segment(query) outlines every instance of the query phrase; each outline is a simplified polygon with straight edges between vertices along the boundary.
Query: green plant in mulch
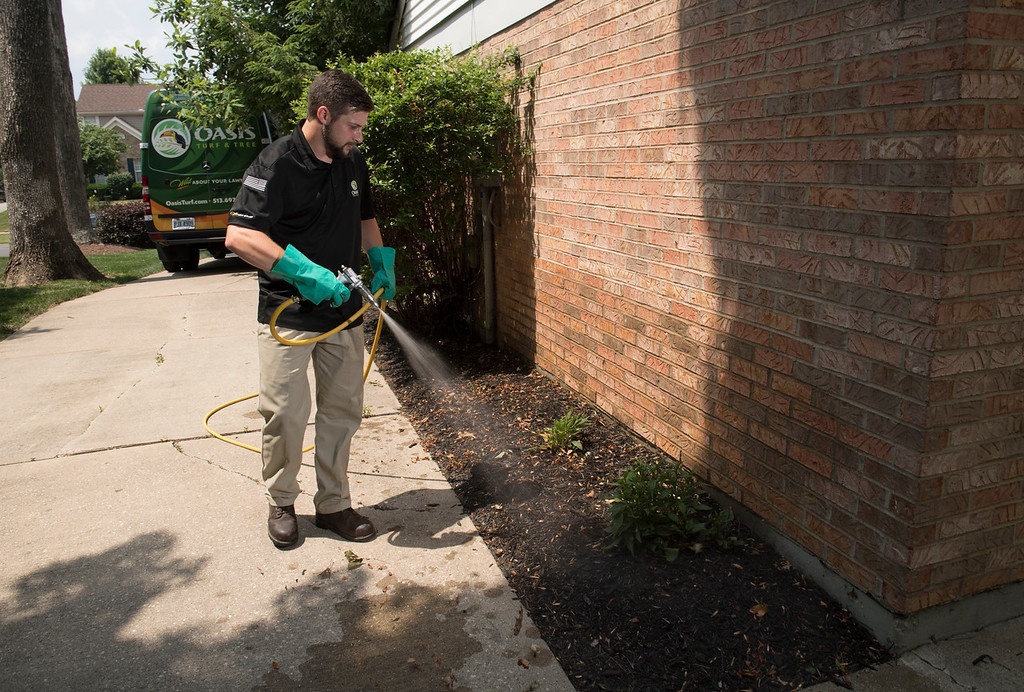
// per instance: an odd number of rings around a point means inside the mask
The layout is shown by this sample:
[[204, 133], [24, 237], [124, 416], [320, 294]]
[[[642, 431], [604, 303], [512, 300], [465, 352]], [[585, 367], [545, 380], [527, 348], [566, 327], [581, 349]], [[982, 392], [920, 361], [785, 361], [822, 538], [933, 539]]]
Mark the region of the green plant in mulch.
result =
[[730, 509], [715, 509], [708, 501], [705, 488], [693, 472], [677, 464], [666, 464], [639, 460], [625, 468], [613, 484], [615, 489], [608, 503], [608, 532], [611, 536], [611, 545], [624, 547], [632, 554], [639, 550], [661, 555], [669, 562], [676, 560], [683, 549], [688, 548], [698, 553], [705, 544], [712, 542], [725, 548], [737, 542], [734, 517]]
[[570, 451], [582, 451], [583, 445], [579, 437], [590, 424], [589, 415], [569, 409], [569, 411], [550, 425], [540, 434], [548, 448], [555, 452]]

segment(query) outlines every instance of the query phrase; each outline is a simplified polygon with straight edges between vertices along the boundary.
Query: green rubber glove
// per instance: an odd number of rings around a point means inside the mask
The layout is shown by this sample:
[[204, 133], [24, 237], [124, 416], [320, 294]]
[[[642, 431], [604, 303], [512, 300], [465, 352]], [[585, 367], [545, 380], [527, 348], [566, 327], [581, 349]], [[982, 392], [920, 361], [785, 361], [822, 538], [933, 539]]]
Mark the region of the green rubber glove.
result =
[[396, 282], [394, 266], [395, 258], [395, 248], [376, 246], [368, 249], [367, 254], [371, 268], [374, 274], [371, 284], [371, 292], [376, 295], [377, 290], [383, 287], [384, 291], [381, 297], [385, 300], [392, 300], [396, 293]]
[[288, 245], [282, 257], [276, 261], [271, 270], [276, 275], [286, 280], [297, 288], [302, 297], [317, 305], [327, 299], [333, 307], [338, 307], [350, 298], [350, 289], [338, 279], [334, 273], [310, 260], [292, 245]]

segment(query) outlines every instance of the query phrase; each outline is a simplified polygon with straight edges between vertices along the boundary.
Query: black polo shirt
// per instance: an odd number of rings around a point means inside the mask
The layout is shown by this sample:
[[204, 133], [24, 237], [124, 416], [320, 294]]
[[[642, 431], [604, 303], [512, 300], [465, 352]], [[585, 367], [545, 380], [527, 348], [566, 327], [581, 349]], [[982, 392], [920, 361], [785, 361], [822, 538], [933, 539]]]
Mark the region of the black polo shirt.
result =
[[[264, 149], [246, 171], [241, 188], [230, 211], [229, 223], [266, 233], [281, 247], [292, 245], [314, 262], [336, 273], [345, 265], [359, 271], [361, 260], [361, 221], [375, 216], [368, 170], [362, 153], [355, 147], [348, 156], [328, 164], [317, 158], [303, 135], [300, 122], [290, 136], [281, 137]], [[312, 306], [306, 301], [284, 310], [277, 320], [277, 326], [312, 331], [328, 331], [348, 319], [362, 306], [362, 296], [354, 291], [352, 297], [340, 307], [334, 309], [326, 301], [319, 306]], [[258, 320], [267, 324], [274, 310], [289, 297], [298, 295], [297, 290], [285, 280], [260, 270]]]

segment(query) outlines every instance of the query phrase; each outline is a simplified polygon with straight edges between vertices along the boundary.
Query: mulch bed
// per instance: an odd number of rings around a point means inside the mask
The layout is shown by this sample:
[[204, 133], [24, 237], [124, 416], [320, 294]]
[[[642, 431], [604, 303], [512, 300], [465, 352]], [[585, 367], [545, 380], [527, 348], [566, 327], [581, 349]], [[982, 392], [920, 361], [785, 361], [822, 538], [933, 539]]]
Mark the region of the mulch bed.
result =
[[[580, 690], [790, 690], [829, 680], [846, 685], [846, 673], [892, 658], [846, 611], [741, 525], [739, 546], [728, 548], [710, 546], [669, 563], [656, 556], [609, 549], [604, 504], [621, 469], [638, 460], [665, 460], [661, 453], [511, 353], [484, 346], [470, 336], [428, 342], [453, 371], [450, 379], [418, 379], [402, 348], [385, 329], [376, 361], [430, 454], [440, 466], [512, 586], [574, 685]], [[583, 454], [556, 454], [545, 447], [539, 433], [571, 409], [589, 414], [591, 425], [582, 436]]]

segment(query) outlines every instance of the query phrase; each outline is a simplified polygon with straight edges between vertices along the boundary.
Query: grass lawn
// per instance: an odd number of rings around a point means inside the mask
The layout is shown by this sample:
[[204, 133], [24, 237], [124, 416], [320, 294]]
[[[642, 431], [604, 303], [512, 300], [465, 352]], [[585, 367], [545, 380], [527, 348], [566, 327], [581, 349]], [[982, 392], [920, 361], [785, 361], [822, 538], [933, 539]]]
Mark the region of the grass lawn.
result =
[[[4, 339], [36, 316], [45, 312], [57, 304], [159, 272], [164, 270], [155, 249], [150, 249], [123, 253], [88, 256], [89, 261], [107, 277], [107, 281], [60, 280], [29, 287], [0, 288], [0, 340]], [[6, 270], [7, 258], [0, 258], [0, 275]], [[0, 217], [5, 232], [7, 215], [5, 211]], [[5, 233], [0, 238], [0, 242], [7, 242]]]

